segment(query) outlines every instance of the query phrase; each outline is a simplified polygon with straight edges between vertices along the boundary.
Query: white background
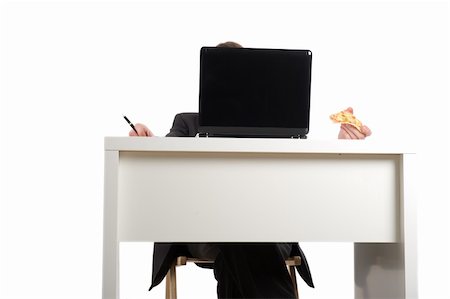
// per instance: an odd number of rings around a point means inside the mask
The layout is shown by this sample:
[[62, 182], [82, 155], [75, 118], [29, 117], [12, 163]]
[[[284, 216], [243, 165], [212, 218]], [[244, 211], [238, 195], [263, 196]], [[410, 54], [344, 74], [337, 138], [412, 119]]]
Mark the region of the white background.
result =
[[[101, 298], [103, 175], [103, 136], [125, 136], [130, 130], [121, 115], [126, 114], [132, 121], [146, 123], [156, 135], [166, 135], [176, 112], [197, 111], [199, 51], [201, 46], [213, 46], [222, 41], [233, 40], [249, 47], [261, 47], [310, 49], [313, 53], [313, 65], [310, 139], [335, 139], [339, 128], [328, 120], [328, 115], [352, 105], [356, 115], [374, 131], [372, 139], [382, 143], [410, 143], [418, 154], [420, 170], [417, 187], [419, 202], [419, 292], [421, 298], [450, 298], [449, 166], [449, 1], [354, 1], [292, 1], [162, 2], [150, 1], [3, 1], [0, 7], [1, 58], [0, 63], [1, 197], [0, 216], [1, 224], [0, 297], [5, 299], [52, 298], [64, 299]], [[311, 290], [302, 282], [299, 287], [303, 298], [352, 298], [352, 244], [327, 244], [307, 243], [302, 246], [308, 257], [317, 288]], [[163, 298], [163, 284], [149, 293], [152, 244], [122, 244], [122, 298]], [[179, 298], [212, 298], [216, 292], [212, 272], [193, 266], [179, 271]]]

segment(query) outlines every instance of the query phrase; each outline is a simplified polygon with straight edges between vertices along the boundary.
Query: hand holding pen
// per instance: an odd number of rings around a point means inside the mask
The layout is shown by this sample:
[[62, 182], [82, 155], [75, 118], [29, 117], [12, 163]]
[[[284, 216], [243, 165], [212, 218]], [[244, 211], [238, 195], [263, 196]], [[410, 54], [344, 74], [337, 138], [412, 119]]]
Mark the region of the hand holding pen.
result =
[[133, 129], [129, 131], [129, 136], [144, 136], [149, 137], [154, 136], [154, 135], [148, 127], [142, 124], [138, 123], [134, 124], [124, 115], [123, 116], [124, 118], [131, 127]]

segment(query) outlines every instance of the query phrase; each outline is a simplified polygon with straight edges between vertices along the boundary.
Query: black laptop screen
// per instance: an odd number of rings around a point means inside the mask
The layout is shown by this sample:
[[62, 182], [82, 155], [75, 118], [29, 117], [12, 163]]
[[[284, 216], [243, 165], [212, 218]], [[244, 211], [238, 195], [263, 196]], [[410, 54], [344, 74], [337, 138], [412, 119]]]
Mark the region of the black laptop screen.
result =
[[311, 65], [311, 52], [306, 50], [251, 49], [247, 48], [237, 49], [208, 47], [201, 48], [199, 111], [199, 119], [200, 133], [208, 133], [212, 135], [228, 134], [259, 135], [286, 134], [296, 134], [305, 135], [309, 128]]

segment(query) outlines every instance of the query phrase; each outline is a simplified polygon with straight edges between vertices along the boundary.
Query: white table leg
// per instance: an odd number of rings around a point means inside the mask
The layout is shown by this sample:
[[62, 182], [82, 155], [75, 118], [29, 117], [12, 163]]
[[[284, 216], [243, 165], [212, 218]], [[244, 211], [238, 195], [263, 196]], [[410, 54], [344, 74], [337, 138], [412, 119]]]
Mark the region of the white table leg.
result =
[[105, 151], [105, 164], [104, 207], [104, 229], [103, 252], [103, 271], [102, 294], [102, 299], [118, 299], [120, 294], [119, 293], [119, 249], [117, 235], [117, 227], [118, 179], [118, 171], [119, 155], [118, 151]]

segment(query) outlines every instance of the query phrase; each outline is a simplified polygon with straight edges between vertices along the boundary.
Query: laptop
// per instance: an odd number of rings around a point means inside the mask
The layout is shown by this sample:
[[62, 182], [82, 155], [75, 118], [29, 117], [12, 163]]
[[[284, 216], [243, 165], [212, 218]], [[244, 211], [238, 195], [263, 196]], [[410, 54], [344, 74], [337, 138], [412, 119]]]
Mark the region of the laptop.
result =
[[253, 137], [276, 138], [306, 138], [309, 131], [311, 68], [312, 54], [310, 50], [265, 49], [257, 48], [230, 48], [202, 47], [200, 53], [199, 123], [199, 136], [218, 137]]

